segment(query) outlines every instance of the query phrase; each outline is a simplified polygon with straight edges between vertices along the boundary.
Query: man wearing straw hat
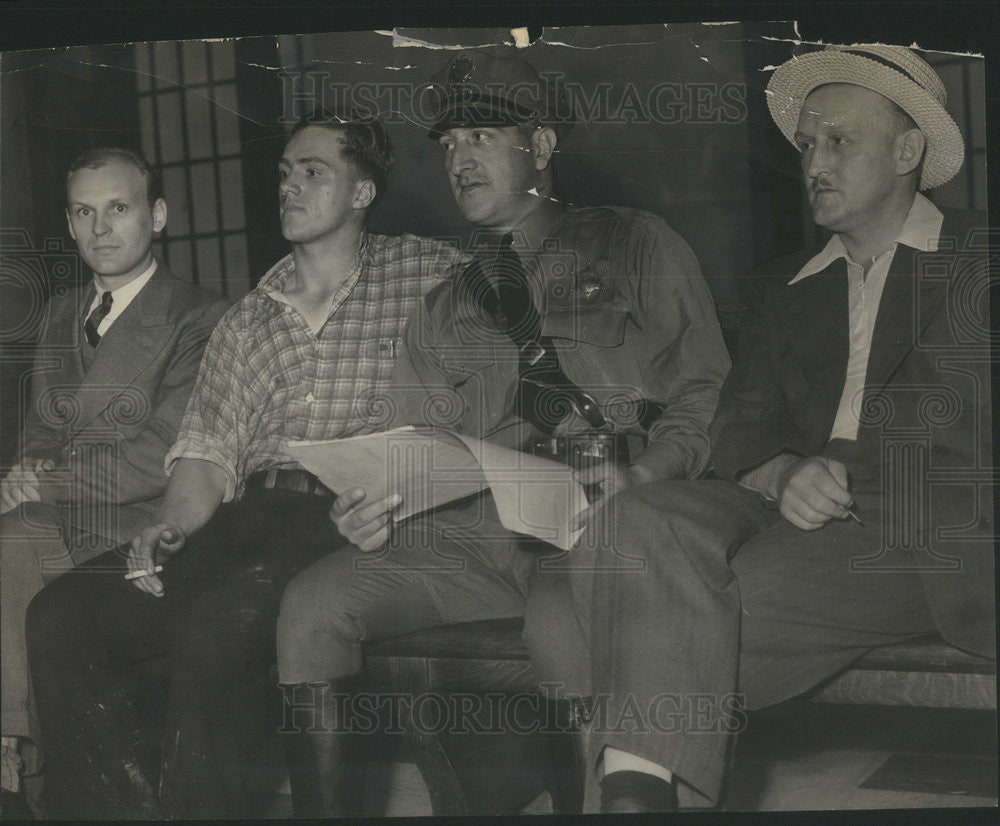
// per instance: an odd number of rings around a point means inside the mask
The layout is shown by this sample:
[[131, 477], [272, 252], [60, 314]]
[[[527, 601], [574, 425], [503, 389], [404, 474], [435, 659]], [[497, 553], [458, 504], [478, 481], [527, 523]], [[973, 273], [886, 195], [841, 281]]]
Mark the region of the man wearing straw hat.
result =
[[[835, 47], [793, 58], [775, 71], [766, 94], [778, 129], [799, 149], [808, 199], [816, 223], [833, 233], [823, 248], [773, 262], [745, 282], [745, 318], [737, 362], [723, 388], [712, 432], [716, 480], [654, 483], [626, 491], [614, 499], [616, 532], [612, 546], [579, 542], [580, 561], [618, 570], [573, 573], [574, 604], [590, 634], [592, 687], [596, 699], [589, 767], [599, 777], [603, 812], [650, 811], [718, 802], [732, 737], [744, 720], [742, 709], [766, 706], [802, 694], [877, 646], [934, 633], [968, 652], [993, 657], [995, 648], [990, 472], [988, 293], [983, 216], [940, 209], [918, 191], [942, 185], [958, 171], [964, 156], [962, 136], [945, 109], [945, 89], [931, 67], [907, 48], [878, 45]], [[639, 572], [619, 564], [625, 556], [645, 561]]]

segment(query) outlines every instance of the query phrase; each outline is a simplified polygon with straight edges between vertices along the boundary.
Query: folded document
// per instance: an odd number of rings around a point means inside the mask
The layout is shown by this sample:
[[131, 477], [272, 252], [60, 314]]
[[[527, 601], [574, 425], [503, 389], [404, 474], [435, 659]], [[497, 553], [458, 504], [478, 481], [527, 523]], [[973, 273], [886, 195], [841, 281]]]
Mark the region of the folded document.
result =
[[567, 551], [583, 531], [570, 531], [570, 520], [588, 505], [582, 486], [573, 479], [573, 470], [561, 463], [439, 429], [405, 427], [358, 437], [325, 441], [290, 441], [285, 451], [338, 495], [353, 487], [365, 488], [368, 501], [375, 501], [397, 492], [403, 499], [393, 518], [397, 521], [490, 488], [502, 523], [508, 530], [536, 537]]

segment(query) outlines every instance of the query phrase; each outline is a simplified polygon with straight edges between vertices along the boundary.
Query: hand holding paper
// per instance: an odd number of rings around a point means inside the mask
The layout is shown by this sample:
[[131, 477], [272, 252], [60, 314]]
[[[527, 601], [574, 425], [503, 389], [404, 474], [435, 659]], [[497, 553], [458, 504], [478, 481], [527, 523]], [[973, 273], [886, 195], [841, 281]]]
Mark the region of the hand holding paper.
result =
[[[381, 546], [388, 534], [388, 511], [396, 521], [476, 493], [488, 487], [492, 491], [502, 525], [515, 532], [529, 534], [568, 551], [582, 531], [570, 529], [570, 520], [588, 506], [583, 488], [573, 477], [572, 469], [560, 463], [476, 439], [438, 430], [407, 427], [354, 438], [321, 442], [289, 442], [286, 452], [346, 500], [347, 510], [333, 516], [345, 537], [358, 536], [366, 545]], [[364, 500], [374, 504], [354, 511], [362, 501], [354, 490], [363, 488]], [[394, 495], [401, 499], [399, 506], [389, 505]], [[380, 525], [378, 513], [387, 515]]]

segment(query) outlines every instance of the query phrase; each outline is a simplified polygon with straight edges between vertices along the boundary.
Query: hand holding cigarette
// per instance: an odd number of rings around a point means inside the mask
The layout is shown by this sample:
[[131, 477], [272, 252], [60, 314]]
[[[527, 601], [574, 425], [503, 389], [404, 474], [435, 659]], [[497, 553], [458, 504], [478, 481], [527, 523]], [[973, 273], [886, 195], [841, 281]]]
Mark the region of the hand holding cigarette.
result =
[[127, 562], [129, 571], [125, 578], [141, 590], [155, 597], [162, 597], [164, 593], [164, 586], [157, 574], [163, 570], [163, 565], [156, 562], [179, 552], [186, 538], [183, 530], [177, 526], [161, 523], [147, 528], [132, 540]]
[[163, 569], [163, 565], [157, 565], [151, 574], [149, 571], [133, 571], [125, 575], [123, 579], [130, 581], [162, 572]]

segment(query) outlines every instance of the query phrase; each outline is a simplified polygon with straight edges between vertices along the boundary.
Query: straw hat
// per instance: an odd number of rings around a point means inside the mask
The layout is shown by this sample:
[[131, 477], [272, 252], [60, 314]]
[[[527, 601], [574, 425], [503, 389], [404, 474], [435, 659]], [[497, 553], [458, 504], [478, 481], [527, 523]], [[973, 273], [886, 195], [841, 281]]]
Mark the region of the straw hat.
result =
[[911, 117], [925, 136], [927, 145], [919, 189], [930, 189], [945, 183], [957, 173], [964, 160], [964, 143], [960, 130], [945, 109], [947, 94], [939, 77], [927, 63], [905, 47], [876, 44], [858, 44], [850, 46], [829, 46], [822, 50], [795, 57], [775, 69], [765, 92], [772, 117], [782, 133], [793, 145], [801, 108], [807, 95], [818, 86], [833, 83], [847, 83], [861, 86], [881, 94], [895, 103]]

